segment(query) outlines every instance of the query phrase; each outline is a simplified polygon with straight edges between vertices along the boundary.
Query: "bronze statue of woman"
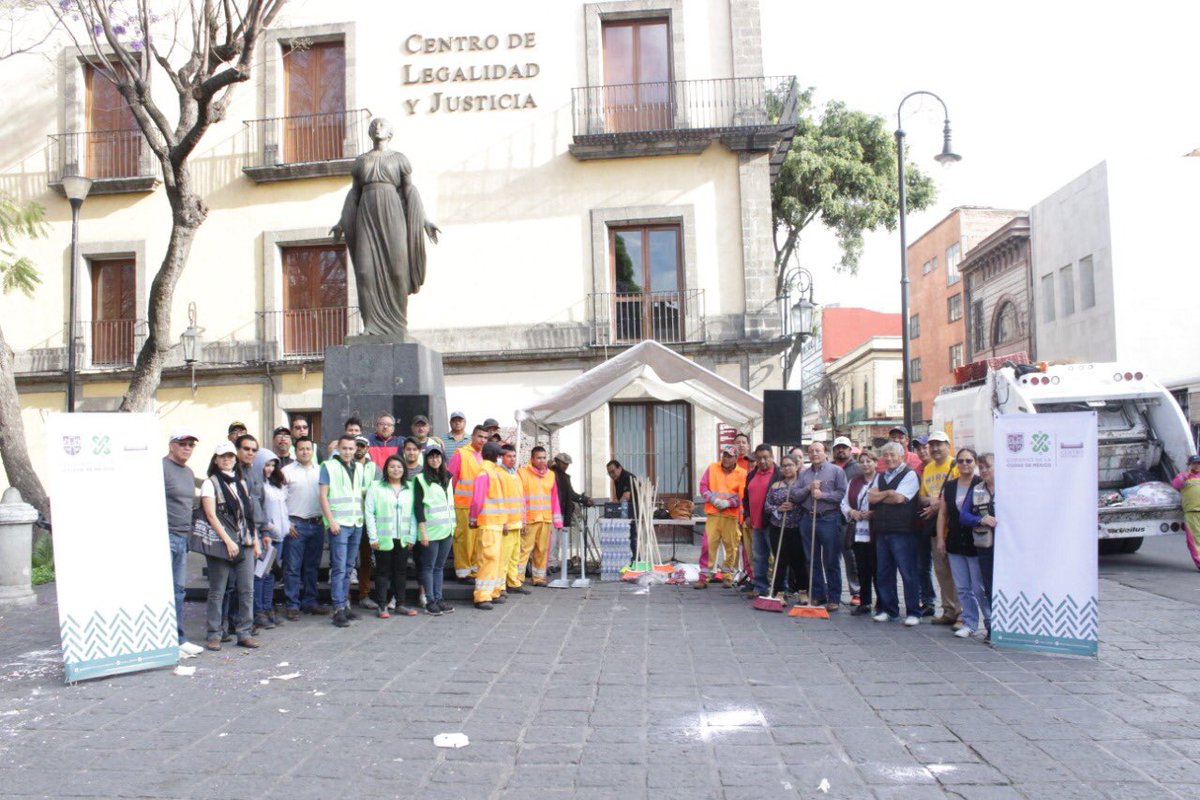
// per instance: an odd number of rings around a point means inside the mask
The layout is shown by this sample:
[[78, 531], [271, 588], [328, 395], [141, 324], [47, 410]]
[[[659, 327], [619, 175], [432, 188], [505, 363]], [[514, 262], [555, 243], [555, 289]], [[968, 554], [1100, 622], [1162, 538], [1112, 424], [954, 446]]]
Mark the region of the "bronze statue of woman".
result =
[[377, 118], [370, 122], [368, 132], [374, 148], [357, 157], [352, 168], [352, 186], [346, 197], [340, 221], [330, 230], [335, 242], [345, 237], [355, 276], [358, 298], [365, 334], [403, 341], [407, 330], [407, 300], [409, 295], [417, 293], [424, 282], [426, 263], [425, 235], [437, 244], [440, 229], [426, 217], [419, 193], [411, 181], [411, 164], [404, 155], [387, 147], [393, 135], [392, 125], [385, 119]]

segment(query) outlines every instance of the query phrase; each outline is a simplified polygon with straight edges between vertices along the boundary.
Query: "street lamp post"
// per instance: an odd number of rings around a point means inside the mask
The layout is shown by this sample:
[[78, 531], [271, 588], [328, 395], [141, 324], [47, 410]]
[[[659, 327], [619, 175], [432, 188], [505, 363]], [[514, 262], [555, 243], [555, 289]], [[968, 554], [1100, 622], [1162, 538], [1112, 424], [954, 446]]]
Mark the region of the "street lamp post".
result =
[[799, 294], [799, 299], [786, 308], [789, 343], [783, 355], [783, 388], [787, 389], [790, 379], [791, 369], [799, 348], [812, 334], [812, 320], [815, 308], [813, 300], [813, 282], [811, 273], [802, 267], [794, 266], [785, 272], [782, 281], [784, 293], [777, 299], [782, 302], [790, 301], [793, 290]]
[[62, 185], [72, 211], [72, 225], [69, 279], [69, 299], [67, 345], [67, 376], [66, 411], [72, 414], [75, 410], [76, 352], [77, 300], [78, 246], [78, 226], [81, 207], [93, 183], [89, 178], [77, 175], [63, 175]]
[[906, 229], [906, 190], [904, 133], [901, 116], [904, 103], [914, 96], [926, 95], [935, 99], [941, 104], [944, 114], [943, 151], [934, 158], [941, 164], [948, 165], [961, 160], [961, 156], [955, 153], [951, 146], [951, 130], [946, 105], [939, 96], [931, 92], [920, 90], [908, 94], [900, 102], [897, 112], [897, 127], [895, 134], [898, 170], [899, 212], [899, 228], [901, 259], [901, 289], [903, 404], [904, 425], [911, 437], [912, 430], [911, 373], [911, 349], [909, 319], [909, 286]]

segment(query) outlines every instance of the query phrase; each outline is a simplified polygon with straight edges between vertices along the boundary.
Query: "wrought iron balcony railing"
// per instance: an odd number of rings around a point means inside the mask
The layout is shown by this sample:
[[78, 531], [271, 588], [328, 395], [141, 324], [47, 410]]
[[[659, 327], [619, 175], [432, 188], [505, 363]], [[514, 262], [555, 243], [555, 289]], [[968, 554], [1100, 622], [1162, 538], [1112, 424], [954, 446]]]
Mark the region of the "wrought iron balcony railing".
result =
[[261, 335], [264, 341], [277, 343], [275, 355], [279, 360], [323, 358], [325, 348], [343, 344], [347, 336], [362, 333], [362, 321], [357, 307], [328, 307], [323, 308], [281, 310], [258, 312], [257, 316], [261, 321]]
[[78, 363], [81, 369], [119, 369], [131, 367], [147, 333], [145, 319], [110, 319], [77, 322], [75, 339]]
[[48, 137], [47, 165], [51, 186], [57, 189], [65, 175], [85, 175], [93, 180], [92, 192], [98, 194], [128, 191], [150, 191], [157, 184], [160, 171], [158, 162], [146, 142], [140, 129], [80, 131], [53, 134]]
[[749, 77], [580, 87], [573, 89], [572, 104], [575, 142], [587, 142], [590, 137], [622, 137], [633, 139], [669, 132], [676, 136], [690, 134], [701, 136], [757, 129], [793, 127], [797, 118], [796, 86], [795, 77]]
[[354, 109], [328, 113], [255, 119], [244, 122], [245, 150], [250, 168], [272, 167], [352, 159], [367, 148], [367, 128], [370, 117], [370, 109]]
[[590, 295], [593, 346], [634, 344], [651, 338], [667, 345], [705, 341], [704, 325], [703, 290], [692, 289], [680, 292], [626, 293], [602, 293]]

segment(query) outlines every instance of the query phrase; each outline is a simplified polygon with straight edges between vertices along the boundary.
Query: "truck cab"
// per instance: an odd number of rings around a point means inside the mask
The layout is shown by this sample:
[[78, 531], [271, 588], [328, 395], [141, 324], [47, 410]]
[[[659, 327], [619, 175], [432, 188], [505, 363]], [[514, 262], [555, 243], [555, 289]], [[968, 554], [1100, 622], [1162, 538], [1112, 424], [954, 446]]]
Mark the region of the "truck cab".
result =
[[[1052, 365], [1007, 365], [988, 369], [982, 378], [968, 378], [960, 385], [944, 388], [934, 402], [933, 427], [947, 431], [955, 447], [971, 447], [981, 453], [994, 451], [993, 424], [995, 414], [1046, 413], [1092, 410], [1098, 414], [1098, 490], [1121, 490], [1146, 481], [1170, 482], [1195, 450], [1187, 420], [1169, 391], [1138, 369], [1117, 363], [1085, 363]], [[1126, 503], [1099, 506], [1098, 535], [1102, 552], [1136, 552], [1144, 537], [1183, 531], [1182, 507], [1177, 501], [1137, 505]]]

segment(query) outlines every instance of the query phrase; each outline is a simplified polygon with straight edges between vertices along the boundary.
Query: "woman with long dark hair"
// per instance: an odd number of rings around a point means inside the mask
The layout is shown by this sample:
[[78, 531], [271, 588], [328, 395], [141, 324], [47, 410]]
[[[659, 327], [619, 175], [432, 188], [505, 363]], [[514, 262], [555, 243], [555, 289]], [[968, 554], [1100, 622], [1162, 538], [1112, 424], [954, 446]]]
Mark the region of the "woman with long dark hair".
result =
[[449, 473], [444, 465], [444, 455], [440, 448], [434, 447], [426, 452], [424, 470], [415, 478], [413, 503], [419, 538], [416, 548], [419, 577], [426, 599], [425, 610], [433, 616], [454, 611], [443, 599], [443, 575], [446, 562], [451, 550], [455, 521]]
[[782, 479], [772, 484], [768, 489], [764, 504], [765, 515], [769, 522], [771, 548], [778, 554], [779, 563], [775, 568], [769, 591], [770, 597], [780, 596], [789, 570], [800, 596], [799, 603], [807, 603], [807, 593], [809, 586], [809, 573], [800, 530], [800, 520], [803, 512], [799, 504], [805, 495], [797, 481], [799, 466], [795, 456], [787, 455], [779, 460]]
[[270, 629], [281, 623], [274, 613], [274, 600], [275, 584], [274, 565], [282, 566], [283, 539], [290, 526], [287, 509], [287, 482], [278, 458], [272, 457], [263, 466], [264, 484], [262, 505], [265, 517], [262, 529], [267, 535], [274, 551], [273, 566], [265, 571], [261, 577], [255, 576], [254, 587], [255, 626], [264, 629]]
[[260, 552], [249, 491], [244, 479], [239, 479], [235, 471], [236, 449], [232, 443], [225, 441], [217, 445], [207, 471], [208, 478], [201, 487], [201, 505], [209, 523], [218, 534], [225, 545], [229, 560], [206, 555], [209, 586], [206, 614], [207, 628], [206, 649], [220, 651], [223, 628], [222, 603], [231, 575], [236, 575], [238, 611], [236, 618], [237, 645], [253, 649], [259, 646], [252, 634], [254, 579], [254, 564]]
[[413, 484], [406, 474], [404, 458], [393, 453], [384, 462], [382, 480], [373, 483], [367, 491], [364, 510], [365, 524], [369, 543], [375, 555], [374, 588], [378, 607], [377, 615], [381, 620], [390, 618], [388, 607], [390, 596], [396, 599], [395, 613], [405, 616], [415, 616], [417, 612], [404, 604], [409, 549], [415, 540], [415, 521], [413, 515]]
[[972, 448], [961, 448], [956, 455], [957, 479], [944, 481], [939, 501], [937, 523], [937, 549], [939, 554], [947, 555], [962, 611], [963, 624], [954, 634], [960, 638], [967, 638], [983, 632], [982, 625], [990, 628], [990, 607], [984, 586], [977, 551], [974, 544], [973, 526], [963, 520], [963, 511], [970, 512], [974, 499], [974, 490], [981, 480], [975, 473], [978, 456]]

